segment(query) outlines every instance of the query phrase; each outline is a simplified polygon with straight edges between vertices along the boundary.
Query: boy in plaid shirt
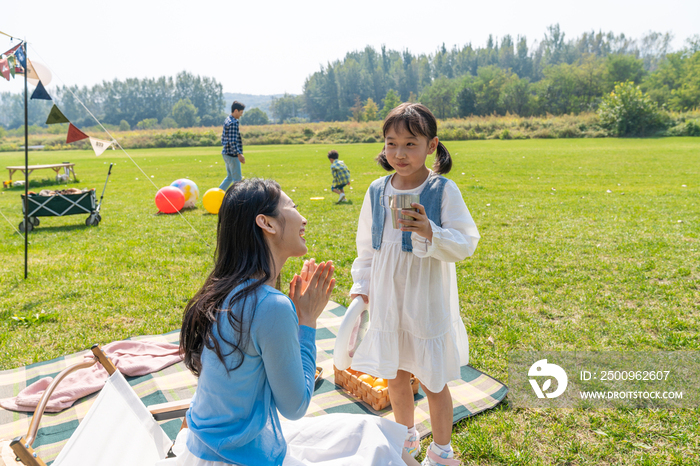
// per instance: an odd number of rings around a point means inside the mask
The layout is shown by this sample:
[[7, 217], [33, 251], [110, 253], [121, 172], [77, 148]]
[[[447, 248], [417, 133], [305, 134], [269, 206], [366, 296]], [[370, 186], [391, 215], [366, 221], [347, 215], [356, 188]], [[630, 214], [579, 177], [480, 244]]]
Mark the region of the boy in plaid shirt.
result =
[[343, 189], [345, 186], [350, 184], [350, 171], [344, 163], [343, 161], [338, 160], [339, 154], [335, 149], [328, 152], [328, 158], [331, 163], [331, 169], [333, 177], [332, 192], [339, 194], [338, 203], [342, 202], [347, 200]]

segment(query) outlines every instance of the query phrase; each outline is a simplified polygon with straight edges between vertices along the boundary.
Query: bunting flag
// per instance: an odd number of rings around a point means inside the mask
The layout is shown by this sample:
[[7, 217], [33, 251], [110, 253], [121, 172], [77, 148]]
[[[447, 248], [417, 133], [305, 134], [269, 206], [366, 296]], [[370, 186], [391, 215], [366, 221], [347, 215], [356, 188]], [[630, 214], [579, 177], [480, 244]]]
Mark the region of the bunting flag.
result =
[[2, 54], [8, 56], [9, 55], [14, 54], [14, 52], [23, 44], [21, 43], [20, 43]]
[[16, 60], [14, 56], [8, 56], [7, 58], [8, 62], [9, 70], [12, 77], [13, 78], [15, 77], [16, 71]]
[[0, 73], [5, 79], [9, 81], [10, 77], [9, 64], [7, 59], [0, 59]]
[[113, 144], [113, 141], [106, 141], [90, 137], [90, 141], [96, 156], [99, 156], [107, 149]]
[[[49, 85], [52, 79], [52, 73], [43, 64], [36, 62], [32, 62], [31, 60], [27, 60], [27, 78], [30, 84], [35, 85], [40, 81], [44, 83], [44, 85]], [[20, 74], [24, 72], [22, 71]]]
[[66, 143], [70, 143], [78, 141], [90, 137], [84, 133], [76, 127], [70, 122], [67, 135]]
[[20, 46], [15, 50], [14, 55], [17, 59], [19, 61], [20, 65], [22, 68], [26, 68], [26, 55], [24, 47], [24, 44], [20, 44]]
[[63, 114], [58, 107], [54, 104], [51, 109], [46, 122], [47, 125], [53, 124], [64, 123], [71, 123]]
[[40, 80], [39, 82], [33, 93], [30, 98], [31, 99], [52, 100], [52, 99], [41, 82]]

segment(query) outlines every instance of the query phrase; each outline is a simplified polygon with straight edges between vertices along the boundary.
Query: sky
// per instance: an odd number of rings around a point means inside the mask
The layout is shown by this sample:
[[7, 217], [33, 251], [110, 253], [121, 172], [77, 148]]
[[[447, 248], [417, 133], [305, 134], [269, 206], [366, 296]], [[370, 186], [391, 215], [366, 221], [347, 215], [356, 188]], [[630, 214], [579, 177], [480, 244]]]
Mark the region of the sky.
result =
[[[529, 45], [542, 40], [548, 26], [558, 23], [568, 39], [592, 31], [613, 32], [637, 39], [649, 31], [672, 32], [674, 49], [682, 48], [687, 38], [700, 33], [700, 0], [592, 0], [575, 2], [563, 0], [500, 1], [404, 0], [356, 0], [352, 2], [306, 1], [244, 1], [121, 0], [117, 1], [71, 0], [64, 2], [37, 0], [29, 2], [15, 0], [4, 3], [0, 13], [0, 31], [29, 41], [29, 58], [50, 67], [54, 76], [51, 84], [88, 86], [115, 79], [174, 76], [181, 71], [212, 77], [222, 84], [224, 92], [254, 94], [301, 93], [306, 78], [329, 62], [342, 59], [347, 52], [371, 46], [378, 50], [383, 44], [389, 49], [408, 50], [415, 54], [435, 52], [444, 42], [447, 48], [466, 45], [484, 46], [490, 33], [497, 39], [506, 35], [527, 37]], [[0, 91], [22, 92], [20, 79], [10, 82], [0, 81]], [[0, 49], [7, 50], [14, 43], [0, 34]]]

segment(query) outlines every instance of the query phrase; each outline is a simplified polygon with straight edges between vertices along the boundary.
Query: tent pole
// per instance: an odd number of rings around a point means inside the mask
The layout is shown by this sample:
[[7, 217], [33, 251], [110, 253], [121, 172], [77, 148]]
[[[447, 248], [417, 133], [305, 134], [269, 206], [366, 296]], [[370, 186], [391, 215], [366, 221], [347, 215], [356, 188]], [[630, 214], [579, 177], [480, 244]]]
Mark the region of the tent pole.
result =
[[28, 224], [28, 186], [29, 182], [28, 177], [28, 100], [28, 94], [27, 79], [29, 63], [28, 58], [28, 52], [25, 39], [23, 46], [24, 46], [25, 61], [24, 78], [24, 106], [25, 128], [25, 186], [24, 209], [24, 235], [25, 239], [24, 260], [24, 278], [27, 279], [28, 275], [28, 235], [29, 231]]

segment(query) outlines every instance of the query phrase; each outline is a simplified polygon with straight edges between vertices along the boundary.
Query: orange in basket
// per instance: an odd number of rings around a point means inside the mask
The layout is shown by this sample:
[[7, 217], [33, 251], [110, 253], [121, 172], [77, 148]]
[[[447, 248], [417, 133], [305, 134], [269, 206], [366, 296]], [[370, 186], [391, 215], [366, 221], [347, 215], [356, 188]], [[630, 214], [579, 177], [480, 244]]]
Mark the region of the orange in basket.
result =
[[[338, 370], [334, 365], [335, 383], [343, 388], [356, 398], [371, 406], [374, 410], [379, 411], [390, 405], [389, 389], [385, 386], [379, 385], [375, 387], [368, 383], [362, 380], [358, 376], [351, 373], [347, 370]], [[417, 394], [419, 386], [418, 378], [412, 377], [411, 380], [413, 395]], [[380, 380], [386, 383], [385, 379], [372, 380], [375, 384]], [[373, 379], [370, 375], [364, 374]]]
[[376, 378], [373, 384], [372, 383], [373, 388], [379, 389], [388, 387], [388, 382], [386, 379], [380, 378]]

